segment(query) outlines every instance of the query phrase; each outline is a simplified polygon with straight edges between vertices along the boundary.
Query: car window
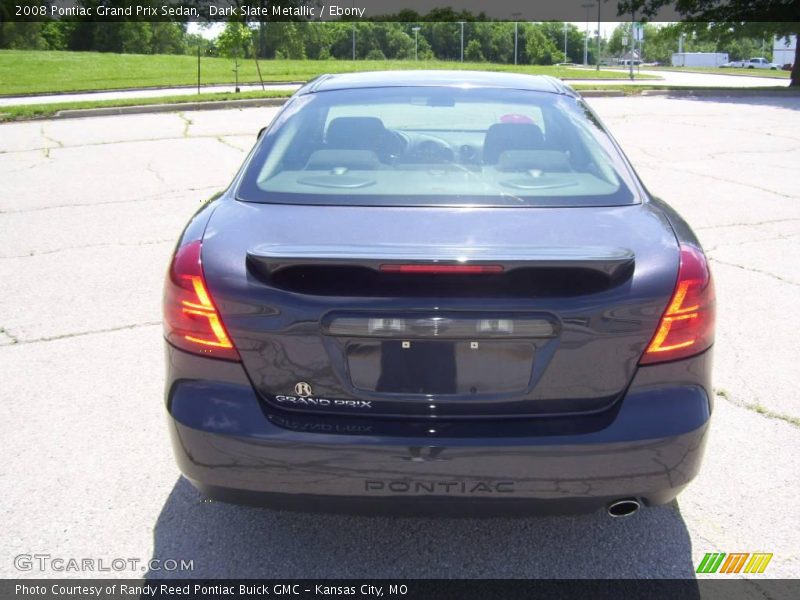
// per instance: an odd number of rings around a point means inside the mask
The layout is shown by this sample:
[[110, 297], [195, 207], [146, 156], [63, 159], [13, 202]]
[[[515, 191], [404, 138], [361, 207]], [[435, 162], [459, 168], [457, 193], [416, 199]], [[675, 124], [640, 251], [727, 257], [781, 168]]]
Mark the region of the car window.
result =
[[[452, 111], [447, 123], [440, 123], [438, 128], [444, 131], [457, 129], [472, 130], [477, 129], [486, 130], [494, 123], [516, 119], [521, 122], [534, 122], [544, 133], [545, 125], [541, 108], [536, 105], [522, 103], [515, 105], [511, 103], [472, 102], [460, 104], [458, 111]], [[427, 96], [421, 95], [417, 98], [410, 98], [408, 105], [384, 104], [377, 105], [357, 104], [333, 105], [328, 111], [326, 121], [326, 130], [332, 121], [340, 117], [371, 115], [380, 118], [386, 127], [397, 130], [431, 129], [430, 112], [418, 109], [428, 101]]]
[[245, 169], [237, 194], [241, 201], [314, 204], [421, 206], [427, 205], [548, 206], [620, 205], [637, 202], [631, 173], [599, 123], [582, 101], [562, 94], [490, 88], [446, 87], [400, 87], [326, 91], [307, 94], [294, 98], [263, 137]]

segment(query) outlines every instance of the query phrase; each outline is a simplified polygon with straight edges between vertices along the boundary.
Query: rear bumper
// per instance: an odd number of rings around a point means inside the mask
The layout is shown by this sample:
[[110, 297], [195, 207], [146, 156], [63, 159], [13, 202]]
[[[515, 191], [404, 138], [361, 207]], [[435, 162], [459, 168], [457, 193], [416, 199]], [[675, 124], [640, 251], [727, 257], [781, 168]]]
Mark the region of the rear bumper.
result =
[[203, 359], [168, 347], [168, 381], [167, 402], [173, 446], [180, 469], [196, 487], [213, 499], [302, 510], [394, 513], [445, 512], [451, 514], [561, 513], [593, 510], [621, 497], [636, 497], [651, 505], [670, 502], [697, 473], [702, 459], [711, 408], [708, 379], [710, 352], [686, 361], [641, 368], [624, 398], [604, 414], [566, 419], [541, 419], [527, 422], [407, 423], [319, 417], [275, 412], [259, 401], [239, 364]]

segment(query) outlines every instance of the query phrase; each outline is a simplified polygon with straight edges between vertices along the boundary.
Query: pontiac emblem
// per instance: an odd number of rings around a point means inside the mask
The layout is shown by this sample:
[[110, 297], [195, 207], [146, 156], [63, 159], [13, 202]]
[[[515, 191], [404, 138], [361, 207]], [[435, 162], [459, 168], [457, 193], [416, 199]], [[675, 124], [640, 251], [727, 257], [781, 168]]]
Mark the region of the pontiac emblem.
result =
[[298, 382], [294, 388], [295, 394], [301, 397], [308, 397], [312, 395], [312, 388], [310, 384], [305, 382]]

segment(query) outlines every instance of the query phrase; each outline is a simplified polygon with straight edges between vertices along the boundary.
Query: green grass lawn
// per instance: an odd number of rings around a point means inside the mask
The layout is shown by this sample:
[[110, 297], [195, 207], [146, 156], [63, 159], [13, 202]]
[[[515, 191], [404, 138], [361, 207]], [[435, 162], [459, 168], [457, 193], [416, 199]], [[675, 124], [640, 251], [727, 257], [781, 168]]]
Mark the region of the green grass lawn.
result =
[[645, 69], [657, 71], [670, 71], [692, 73], [703, 73], [727, 75], [740, 75], [779, 78], [786, 79], [790, 78], [791, 71], [760, 69], [736, 68], [690, 67], [641, 67]]
[[[192, 85], [197, 82], [197, 61], [194, 55], [144, 55], [83, 52], [0, 50], [0, 95], [113, 89], [122, 88]], [[606, 71], [580, 70], [563, 67], [427, 61], [264, 60], [260, 63], [263, 80], [273, 82], [304, 81], [323, 73], [337, 73], [364, 70], [407, 69], [469, 69], [503, 71], [549, 75], [565, 79], [606, 78], [625, 78], [627, 74]], [[221, 58], [203, 58], [201, 62], [201, 83], [230, 83], [234, 81], [233, 60]], [[240, 62], [239, 82], [259, 82], [255, 63], [252, 59]]]

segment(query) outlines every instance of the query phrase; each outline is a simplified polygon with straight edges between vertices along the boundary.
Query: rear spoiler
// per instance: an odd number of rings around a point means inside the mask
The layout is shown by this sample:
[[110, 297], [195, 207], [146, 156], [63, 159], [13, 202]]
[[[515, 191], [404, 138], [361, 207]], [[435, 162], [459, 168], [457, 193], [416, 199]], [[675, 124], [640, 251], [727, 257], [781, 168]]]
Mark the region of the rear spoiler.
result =
[[635, 260], [634, 253], [630, 249], [586, 246], [574, 247], [511, 246], [507, 247], [463, 247], [443, 246], [434, 248], [402, 245], [357, 246], [270, 245], [265, 244], [252, 248], [247, 254], [248, 262], [266, 270], [268, 274], [275, 274], [289, 267], [318, 267], [322, 266], [359, 267], [379, 271], [383, 266], [395, 264], [436, 265], [501, 265], [504, 273], [520, 268], [551, 268], [582, 269], [594, 271], [613, 279], [624, 273], [631, 273]]

